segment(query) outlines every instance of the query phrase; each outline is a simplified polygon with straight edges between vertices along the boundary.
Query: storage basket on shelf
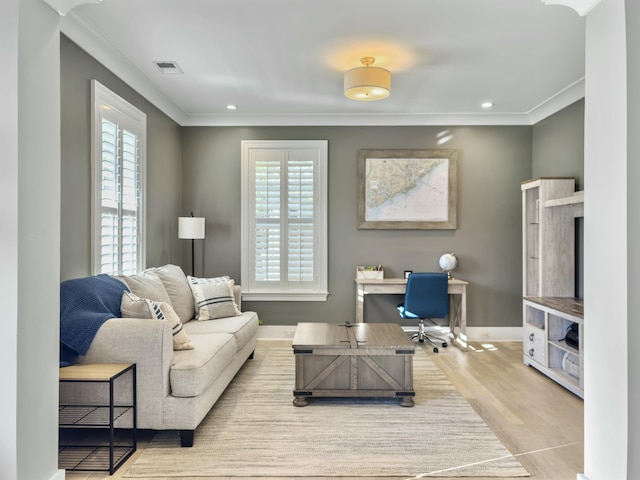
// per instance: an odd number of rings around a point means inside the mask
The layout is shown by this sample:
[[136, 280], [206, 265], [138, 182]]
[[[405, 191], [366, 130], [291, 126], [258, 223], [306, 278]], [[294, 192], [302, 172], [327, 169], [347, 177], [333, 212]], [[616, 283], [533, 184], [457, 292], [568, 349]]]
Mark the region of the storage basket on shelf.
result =
[[380, 279], [384, 279], [384, 270], [382, 266], [378, 265], [369, 265], [365, 266], [357, 266], [357, 279], [366, 279], [370, 280], [374, 279], [376, 280]]

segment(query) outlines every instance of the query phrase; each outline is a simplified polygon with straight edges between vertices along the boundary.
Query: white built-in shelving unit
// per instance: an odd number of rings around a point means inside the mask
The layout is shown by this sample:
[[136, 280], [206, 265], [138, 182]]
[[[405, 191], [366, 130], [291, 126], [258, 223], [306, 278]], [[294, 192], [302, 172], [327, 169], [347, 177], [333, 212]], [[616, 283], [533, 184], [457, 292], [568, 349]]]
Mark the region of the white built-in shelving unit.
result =
[[584, 355], [582, 341], [577, 349], [567, 344], [564, 339], [569, 328], [574, 323], [578, 324], [579, 338], [583, 338], [584, 321], [582, 299], [575, 297], [575, 218], [583, 216], [584, 192], [575, 192], [575, 180], [571, 178], [539, 178], [522, 183], [523, 231], [523, 345], [524, 363], [535, 368], [583, 399], [583, 361]]

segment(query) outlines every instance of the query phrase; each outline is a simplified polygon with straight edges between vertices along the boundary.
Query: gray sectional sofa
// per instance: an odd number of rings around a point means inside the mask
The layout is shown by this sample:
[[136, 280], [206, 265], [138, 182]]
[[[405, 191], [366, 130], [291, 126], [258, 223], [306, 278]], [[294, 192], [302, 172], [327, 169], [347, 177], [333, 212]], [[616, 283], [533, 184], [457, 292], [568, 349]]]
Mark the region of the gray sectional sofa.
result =
[[[183, 332], [188, 338], [187, 349], [174, 350], [174, 325], [169, 321], [160, 321], [156, 318], [111, 318], [105, 321], [97, 332], [86, 354], [77, 356], [76, 364], [97, 363], [135, 363], [137, 367], [137, 428], [160, 430], [179, 430], [182, 446], [193, 446], [194, 431], [248, 358], [252, 358], [257, 341], [258, 319], [256, 312], [241, 312], [240, 286], [229, 284], [235, 301], [235, 313], [227, 317], [208, 320], [198, 320], [198, 302], [194, 302], [193, 287], [180, 267], [171, 264], [146, 270], [140, 275], [116, 277], [128, 286], [133, 294], [132, 298], [149, 299], [161, 305], [169, 303], [180, 319]], [[99, 392], [73, 385], [65, 385], [61, 387], [61, 401], [76, 403], [94, 402], [86, 396], [100, 396]]]

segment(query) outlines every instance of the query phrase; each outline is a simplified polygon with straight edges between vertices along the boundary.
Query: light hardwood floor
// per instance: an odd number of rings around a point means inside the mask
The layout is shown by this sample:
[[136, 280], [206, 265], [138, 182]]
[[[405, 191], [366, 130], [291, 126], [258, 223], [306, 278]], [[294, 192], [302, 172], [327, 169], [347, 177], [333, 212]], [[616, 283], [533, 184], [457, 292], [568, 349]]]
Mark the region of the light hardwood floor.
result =
[[[518, 342], [503, 342], [490, 344], [472, 343], [470, 351], [462, 352], [454, 347], [440, 350], [438, 355], [427, 349], [430, 356], [476, 411], [487, 423], [496, 435], [531, 474], [530, 479], [539, 480], [575, 480], [583, 467], [583, 401], [522, 362], [522, 344]], [[66, 478], [75, 480], [122, 479], [123, 475], [152, 438], [151, 432], [142, 431], [137, 453], [112, 476], [96, 472], [66, 472]], [[359, 480], [351, 476], [350, 480]], [[341, 480], [334, 477], [330, 480]]]

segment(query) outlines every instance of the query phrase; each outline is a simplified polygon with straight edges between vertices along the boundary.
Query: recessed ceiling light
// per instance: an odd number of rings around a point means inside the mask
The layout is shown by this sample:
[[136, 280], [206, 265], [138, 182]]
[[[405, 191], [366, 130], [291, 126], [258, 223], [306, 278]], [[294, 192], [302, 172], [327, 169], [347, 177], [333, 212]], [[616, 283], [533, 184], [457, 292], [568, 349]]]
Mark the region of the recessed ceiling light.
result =
[[237, 108], [237, 106], [232, 104], [230, 104], [225, 107], [229, 110], [236, 110]]
[[492, 107], [495, 105], [491, 102], [485, 102], [481, 104], [482, 108], [483, 108], [487, 109]]

